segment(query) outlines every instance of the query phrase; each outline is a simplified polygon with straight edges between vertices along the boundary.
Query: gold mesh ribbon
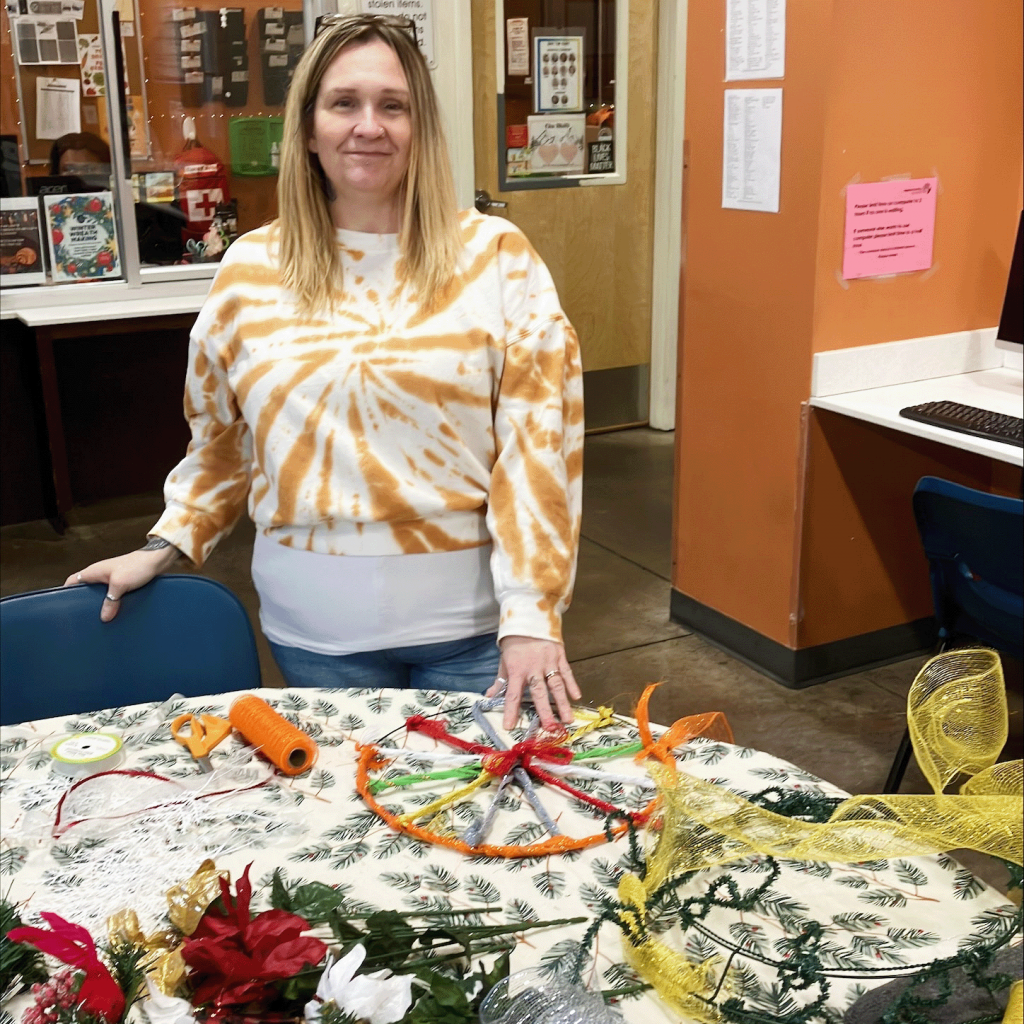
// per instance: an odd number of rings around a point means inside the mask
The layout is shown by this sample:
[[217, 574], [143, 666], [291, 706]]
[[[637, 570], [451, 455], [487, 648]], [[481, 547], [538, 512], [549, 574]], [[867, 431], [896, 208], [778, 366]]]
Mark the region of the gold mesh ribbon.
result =
[[1018, 979], [1013, 985], [1010, 991], [1007, 1007], [1002, 1020], [1002, 1024], [1024, 1024], [1024, 983]]
[[230, 881], [229, 872], [216, 869], [214, 860], [207, 858], [187, 881], [171, 888], [167, 893], [168, 907], [168, 916], [174, 926], [185, 935], [191, 935], [194, 931], [210, 904], [220, 896], [220, 878]]
[[[1021, 865], [1024, 834], [1021, 761], [995, 764], [1008, 736], [1005, 690], [999, 655], [985, 649], [946, 652], [927, 662], [914, 681], [908, 699], [908, 723], [916, 757], [934, 792], [930, 795], [865, 795], [846, 799], [825, 823], [806, 822], [778, 815], [720, 787], [659, 764], [650, 768], [662, 796], [662, 809], [644, 880], [628, 874], [620, 884], [620, 897], [630, 908], [619, 915], [634, 941], [625, 940], [626, 958], [672, 1007], [702, 1021], [717, 1021], [715, 1010], [695, 997], [708, 994], [710, 972], [699, 974], [683, 957], [649, 936], [646, 929], [647, 906], [653, 892], [679, 874], [757, 854], [790, 859], [845, 863], [929, 854], [957, 848], [973, 848]], [[968, 777], [955, 794], [943, 791], [962, 775]]]
[[164, 995], [173, 996], [185, 975], [185, 965], [181, 952], [183, 945], [181, 935], [191, 935], [209, 906], [220, 894], [219, 880], [222, 876], [229, 880], [228, 872], [217, 870], [212, 859], [206, 859], [188, 880], [167, 890], [168, 916], [176, 930], [157, 931], [145, 936], [141, 928], [135, 910], [126, 909], [108, 918], [107, 925], [110, 942], [141, 946], [147, 952], [141, 963], [142, 969]]
[[135, 910], [125, 909], [108, 918], [107, 925], [109, 938], [112, 944], [124, 944], [141, 947], [147, 951], [139, 966], [165, 995], [172, 995], [184, 977], [185, 964], [181, 955], [180, 935], [172, 930], [154, 932], [147, 936], [142, 931]]

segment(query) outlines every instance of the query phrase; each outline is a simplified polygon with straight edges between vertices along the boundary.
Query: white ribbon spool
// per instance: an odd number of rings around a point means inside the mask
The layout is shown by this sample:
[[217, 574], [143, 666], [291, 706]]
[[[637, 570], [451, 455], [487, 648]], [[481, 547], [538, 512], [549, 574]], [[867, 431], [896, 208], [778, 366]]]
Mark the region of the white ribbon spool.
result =
[[50, 749], [52, 762], [51, 769], [54, 773], [73, 778], [83, 778], [119, 767], [123, 760], [122, 742], [119, 736], [109, 733], [91, 732], [74, 734], [60, 738]]

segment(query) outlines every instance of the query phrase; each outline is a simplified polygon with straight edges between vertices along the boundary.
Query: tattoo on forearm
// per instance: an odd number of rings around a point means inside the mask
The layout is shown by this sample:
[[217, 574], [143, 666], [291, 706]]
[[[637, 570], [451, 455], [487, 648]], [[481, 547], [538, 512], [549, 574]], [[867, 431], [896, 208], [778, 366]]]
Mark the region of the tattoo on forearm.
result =
[[162, 538], [158, 537], [152, 537], [138, 550], [147, 551], [154, 551], [174, 547], [169, 542]]

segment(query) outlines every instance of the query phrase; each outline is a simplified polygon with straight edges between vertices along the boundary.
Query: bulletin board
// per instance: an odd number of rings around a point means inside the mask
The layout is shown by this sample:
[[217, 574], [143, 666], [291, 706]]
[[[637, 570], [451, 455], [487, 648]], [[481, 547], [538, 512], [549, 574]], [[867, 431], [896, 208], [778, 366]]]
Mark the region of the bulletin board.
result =
[[[23, 162], [28, 163], [27, 174], [48, 174], [50, 154], [54, 139], [36, 139], [37, 80], [51, 78], [77, 78], [81, 86], [81, 131], [98, 135], [110, 144], [106, 90], [113, 78], [108, 68], [103, 82], [104, 95], [89, 95], [89, 78], [83, 75], [81, 63], [24, 64], [15, 57], [10, 63], [5, 58], [3, 71], [4, 91], [17, 98], [17, 111], [9, 111], [9, 102], [4, 104], [4, 132], [19, 135]], [[132, 123], [132, 149], [134, 159], [146, 160], [151, 156], [147, 88], [144, 72], [137, 0], [119, 0], [122, 29], [122, 47], [127, 85], [126, 95]], [[100, 32], [98, 0], [86, 0], [80, 15], [74, 18], [78, 36], [97, 36]], [[3, 12], [3, 52], [5, 57], [15, 54], [17, 41], [12, 39], [10, 18], [6, 8]], [[16, 114], [17, 131], [8, 131], [11, 112]]]

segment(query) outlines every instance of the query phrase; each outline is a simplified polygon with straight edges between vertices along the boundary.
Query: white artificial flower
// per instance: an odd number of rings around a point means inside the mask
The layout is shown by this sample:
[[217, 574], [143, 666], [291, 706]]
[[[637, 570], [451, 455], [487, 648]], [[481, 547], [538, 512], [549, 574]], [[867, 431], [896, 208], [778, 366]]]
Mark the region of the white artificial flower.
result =
[[317, 998], [307, 1003], [303, 1014], [308, 1024], [319, 1024], [322, 1003], [334, 1001], [342, 1011], [371, 1024], [396, 1024], [402, 1020], [412, 1003], [411, 987], [412, 975], [394, 975], [387, 969], [364, 975], [355, 975], [366, 956], [365, 946], [355, 945], [348, 954], [336, 963], [329, 957], [316, 991]]
[[155, 985], [151, 979], [147, 976], [146, 983], [149, 995], [142, 1003], [142, 1008], [150, 1024], [196, 1024], [190, 1003], [184, 999], [164, 995]]

